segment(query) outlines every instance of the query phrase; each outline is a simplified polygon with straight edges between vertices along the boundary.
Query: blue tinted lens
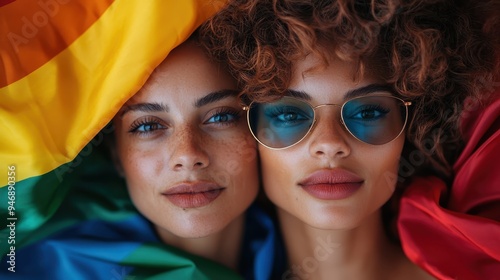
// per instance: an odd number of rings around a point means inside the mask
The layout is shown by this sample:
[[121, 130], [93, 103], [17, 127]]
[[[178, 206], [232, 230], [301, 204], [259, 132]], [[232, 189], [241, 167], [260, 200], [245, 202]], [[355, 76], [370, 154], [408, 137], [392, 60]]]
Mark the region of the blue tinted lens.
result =
[[265, 145], [274, 148], [282, 148], [290, 146], [301, 140], [308, 132], [314, 120], [314, 112], [310, 105], [294, 98], [285, 97], [277, 101], [268, 103], [254, 103], [250, 109], [249, 114], [249, 119], [251, 130], [256, 138]]
[[[253, 135], [263, 144], [272, 148], [284, 148], [295, 144], [304, 138], [310, 130], [314, 120], [314, 108], [306, 102], [290, 97], [284, 97], [277, 101], [268, 103], [253, 103], [249, 111], [249, 122]], [[348, 131], [359, 140], [369, 144], [378, 145], [388, 143], [397, 137], [403, 130], [407, 114], [403, 100], [389, 96], [366, 96], [349, 100], [342, 107], [342, 119]]]
[[401, 100], [388, 96], [365, 96], [367, 97], [356, 98], [345, 103], [342, 109], [342, 115], [345, 125], [352, 135], [364, 142], [375, 145], [380, 145], [391, 141], [397, 137], [401, 132], [404, 125], [406, 113], [406, 108]]

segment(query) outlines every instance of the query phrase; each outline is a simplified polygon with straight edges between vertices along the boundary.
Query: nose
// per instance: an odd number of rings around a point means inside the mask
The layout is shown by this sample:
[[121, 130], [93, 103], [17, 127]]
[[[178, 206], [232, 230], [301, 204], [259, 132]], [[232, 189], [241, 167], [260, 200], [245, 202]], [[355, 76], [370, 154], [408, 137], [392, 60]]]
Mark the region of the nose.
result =
[[347, 157], [351, 153], [350, 147], [347, 142], [348, 136], [339, 120], [336, 121], [334, 115], [328, 114], [325, 118], [316, 121], [315, 126], [311, 132], [310, 153], [313, 157], [324, 158], [328, 160]]
[[197, 129], [192, 127], [186, 126], [173, 133], [171, 136], [172, 142], [166, 145], [172, 145], [173, 151], [169, 161], [169, 165], [171, 169], [176, 171], [185, 170], [195, 170], [204, 168], [209, 165], [209, 157], [202, 144], [201, 136]]

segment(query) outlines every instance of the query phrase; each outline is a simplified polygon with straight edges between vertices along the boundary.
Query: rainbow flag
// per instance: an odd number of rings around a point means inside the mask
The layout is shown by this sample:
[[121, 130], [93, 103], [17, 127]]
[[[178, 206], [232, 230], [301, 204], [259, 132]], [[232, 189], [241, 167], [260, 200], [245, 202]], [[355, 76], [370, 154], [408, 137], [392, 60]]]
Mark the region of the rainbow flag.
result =
[[[134, 277], [156, 279], [232, 279], [241, 277], [230, 270], [202, 258], [196, 257], [158, 242], [146, 220], [137, 213], [130, 201], [123, 182], [116, 175], [104, 151], [103, 138], [111, 131], [105, 127], [119, 109], [144, 83], [149, 75], [171, 50], [185, 40], [200, 24], [223, 6], [226, 0], [116, 0], [0, 0], [0, 152], [0, 250], [2, 258], [0, 275], [27, 280], [12, 270], [31, 270], [35, 279], [130, 279]], [[50, 236], [55, 240], [40, 246], [36, 244]], [[70, 256], [61, 255], [61, 248], [74, 253]], [[274, 240], [267, 238], [267, 249]], [[131, 241], [123, 236], [136, 238]], [[133, 230], [134, 226], [143, 230]]]

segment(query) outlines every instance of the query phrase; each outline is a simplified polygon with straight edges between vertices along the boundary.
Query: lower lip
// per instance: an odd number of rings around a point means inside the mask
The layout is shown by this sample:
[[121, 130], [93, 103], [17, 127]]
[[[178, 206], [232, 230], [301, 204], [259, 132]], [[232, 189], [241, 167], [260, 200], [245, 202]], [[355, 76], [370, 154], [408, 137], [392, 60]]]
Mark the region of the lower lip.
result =
[[347, 198], [353, 195], [361, 186], [362, 182], [352, 183], [330, 184], [318, 184], [302, 186], [304, 190], [314, 197], [325, 200], [338, 200]]
[[205, 206], [209, 204], [217, 198], [221, 193], [224, 189], [218, 189], [214, 190], [202, 192], [192, 193], [186, 193], [164, 194], [164, 195], [169, 201], [178, 207], [183, 208], [196, 208]]

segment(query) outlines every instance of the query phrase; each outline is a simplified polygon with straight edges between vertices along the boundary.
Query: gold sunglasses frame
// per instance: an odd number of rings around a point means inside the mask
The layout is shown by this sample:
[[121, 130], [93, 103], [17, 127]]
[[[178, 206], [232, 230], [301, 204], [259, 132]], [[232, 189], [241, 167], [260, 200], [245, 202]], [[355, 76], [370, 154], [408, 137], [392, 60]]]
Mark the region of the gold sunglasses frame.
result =
[[[301, 139], [291, 145], [284, 147], [277, 148], [271, 147], [263, 143], [257, 138], [252, 129], [250, 123], [250, 110], [251, 106], [255, 103], [267, 103], [265, 102], [257, 102], [253, 101], [247, 106], [243, 106], [242, 109], [247, 112], [247, 125], [252, 135], [256, 141], [265, 147], [274, 150], [281, 150], [289, 148], [294, 146], [298, 144], [304, 140], [312, 131], [317, 121], [316, 113], [316, 109], [327, 106], [333, 106], [340, 107], [340, 114], [341, 118], [340, 121], [344, 127], [347, 132], [357, 140], [363, 143], [376, 146], [383, 145], [390, 143], [399, 137], [406, 127], [408, 120], [408, 107], [412, 105], [412, 102], [404, 100], [400, 98], [395, 96], [383, 95], [367, 95], [355, 97], [345, 101], [343, 104], [335, 104], [331, 103], [321, 104], [314, 106], [310, 103], [302, 99], [290, 96], [284, 96], [273, 102], [275, 102], [284, 99], [293, 99], [306, 104], [309, 105], [313, 112], [313, 121], [308, 130]], [[343, 109], [346, 103], [351, 102], [349, 101], [367, 97], [386, 97], [395, 99], [400, 101], [405, 107], [405, 118], [404, 123], [399, 133], [391, 140], [385, 143], [381, 144], [372, 144], [365, 142], [361, 140], [352, 133], [348, 128], [345, 123], [343, 113]]]

